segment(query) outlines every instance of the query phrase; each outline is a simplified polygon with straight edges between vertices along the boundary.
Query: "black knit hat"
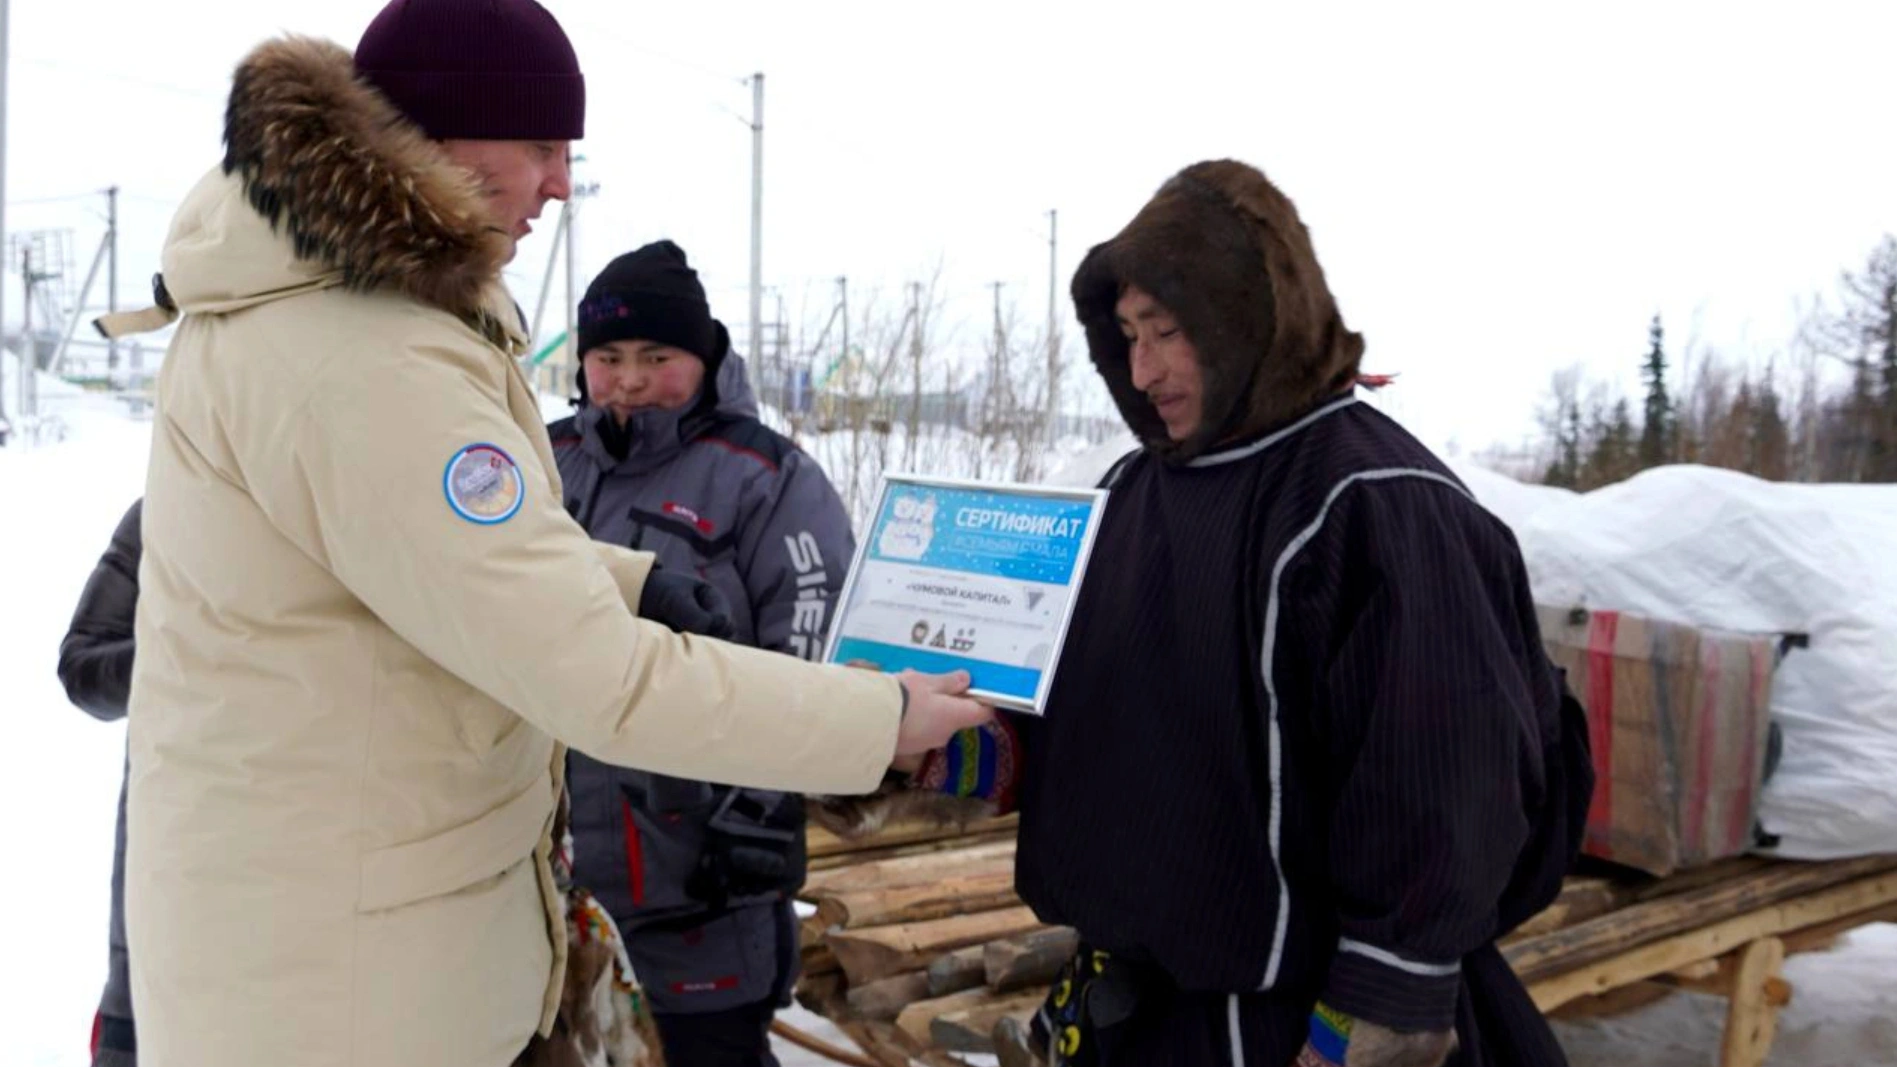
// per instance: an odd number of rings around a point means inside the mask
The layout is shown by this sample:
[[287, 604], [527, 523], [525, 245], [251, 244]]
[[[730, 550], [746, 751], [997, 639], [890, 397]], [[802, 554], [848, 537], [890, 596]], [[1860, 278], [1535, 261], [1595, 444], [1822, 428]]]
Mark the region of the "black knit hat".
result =
[[[620, 340], [645, 340], [672, 346], [697, 355], [706, 365], [707, 393], [730, 347], [728, 331], [711, 315], [705, 291], [683, 250], [670, 240], [659, 240], [616, 258], [590, 283], [578, 310], [578, 350], [581, 355], [599, 346]], [[579, 378], [582, 398], [586, 395], [583, 371]]]
[[572, 44], [554, 17], [534, 0], [390, 0], [362, 35], [354, 56], [357, 72], [433, 139], [569, 141], [582, 138], [585, 106], [584, 82]]

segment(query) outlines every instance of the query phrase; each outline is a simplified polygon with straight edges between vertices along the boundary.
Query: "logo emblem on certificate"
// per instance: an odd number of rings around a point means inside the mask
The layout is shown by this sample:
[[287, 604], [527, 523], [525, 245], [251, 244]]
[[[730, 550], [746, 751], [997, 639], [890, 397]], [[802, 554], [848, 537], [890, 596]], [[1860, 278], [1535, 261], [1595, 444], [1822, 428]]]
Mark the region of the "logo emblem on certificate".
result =
[[912, 669], [929, 673], [969, 670], [974, 696], [999, 706], [1038, 715], [1044, 708], [1106, 500], [1106, 491], [981, 483], [891, 474], [884, 479], [869, 529], [858, 549], [828, 641], [826, 662], [867, 663], [887, 672]]

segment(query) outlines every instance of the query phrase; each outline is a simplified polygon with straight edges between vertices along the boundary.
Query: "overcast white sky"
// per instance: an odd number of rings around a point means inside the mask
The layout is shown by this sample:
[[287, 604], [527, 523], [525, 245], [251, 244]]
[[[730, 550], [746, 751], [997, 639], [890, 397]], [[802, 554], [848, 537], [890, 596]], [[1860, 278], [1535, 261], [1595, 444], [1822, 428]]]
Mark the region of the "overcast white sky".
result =
[[[1299, 204], [1348, 321], [1369, 338], [1368, 368], [1403, 374], [1388, 403], [1432, 444], [1473, 448], [1526, 434], [1553, 369], [1578, 362], [1632, 379], [1652, 313], [1664, 313], [1673, 337], [1764, 360], [1791, 332], [1793, 301], [1825, 289], [1897, 225], [1889, 43], [1897, 38], [1897, 5], [1888, 2], [1404, 3], [945, 3], [552, 1], [590, 79], [584, 178], [602, 186], [582, 217], [580, 284], [612, 256], [660, 235], [679, 240], [707, 278], [717, 313], [744, 337], [749, 239], [748, 71], [767, 73], [765, 281], [820, 319], [839, 275], [849, 275], [854, 302], [878, 285], [890, 301], [940, 260], [952, 315], [977, 342], [995, 280], [1032, 322], [1047, 314], [1046, 210], [1060, 209], [1060, 292], [1086, 247], [1116, 232], [1168, 174], [1201, 157], [1236, 156], [1263, 167]], [[7, 173], [8, 229], [72, 226], [83, 262], [103, 230], [103, 198], [27, 203], [123, 187], [123, 302], [143, 300], [172, 206], [216, 157], [229, 70], [260, 39], [291, 30], [353, 44], [380, 4], [374, 0], [12, 0]], [[532, 309], [553, 226], [543, 223], [510, 272], [517, 296]], [[9, 319], [20, 307], [17, 266], [7, 278]]]

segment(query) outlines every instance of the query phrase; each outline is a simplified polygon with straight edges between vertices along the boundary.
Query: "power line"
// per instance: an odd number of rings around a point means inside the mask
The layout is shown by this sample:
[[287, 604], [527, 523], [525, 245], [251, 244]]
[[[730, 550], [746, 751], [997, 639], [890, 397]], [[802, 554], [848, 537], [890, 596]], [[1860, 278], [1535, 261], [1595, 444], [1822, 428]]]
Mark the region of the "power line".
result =
[[60, 62], [39, 57], [23, 58], [21, 62], [57, 72], [109, 80], [195, 98], [223, 102], [226, 98], [225, 91], [186, 87], [159, 81], [120, 74], [90, 66]]
[[15, 207], [74, 202], [96, 198], [103, 190], [23, 199], [9, 199], [5, 202], [8, 207]]
[[[5, 204], [9, 207], [41, 206], [59, 204], [88, 202], [107, 194], [109, 189], [102, 187], [95, 190], [65, 194], [54, 194], [36, 198], [8, 199]], [[119, 196], [123, 200], [134, 201], [170, 210], [175, 209], [182, 201], [184, 196], [164, 197], [130, 192], [121, 188]]]
[[587, 31], [606, 39], [620, 47], [655, 58], [716, 81], [748, 86], [750, 77], [717, 70], [637, 43], [597, 24], [581, 19], [581, 24]]

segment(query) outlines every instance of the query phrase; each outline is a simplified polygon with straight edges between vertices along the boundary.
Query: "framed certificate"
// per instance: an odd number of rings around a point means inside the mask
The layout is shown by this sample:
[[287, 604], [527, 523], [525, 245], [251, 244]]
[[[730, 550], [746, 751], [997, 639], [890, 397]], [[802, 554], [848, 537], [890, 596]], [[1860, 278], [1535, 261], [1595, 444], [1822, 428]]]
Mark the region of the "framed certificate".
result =
[[969, 670], [974, 696], [998, 706], [1039, 715], [1044, 708], [1106, 501], [1107, 491], [984, 483], [903, 475], [885, 476], [866, 536], [858, 547], [826, 645], [827, 663], [866, 663], [889, 673], [907, 668], [929, 673]]

